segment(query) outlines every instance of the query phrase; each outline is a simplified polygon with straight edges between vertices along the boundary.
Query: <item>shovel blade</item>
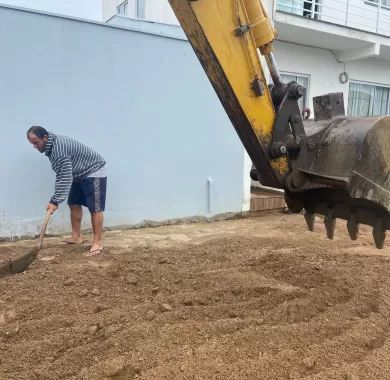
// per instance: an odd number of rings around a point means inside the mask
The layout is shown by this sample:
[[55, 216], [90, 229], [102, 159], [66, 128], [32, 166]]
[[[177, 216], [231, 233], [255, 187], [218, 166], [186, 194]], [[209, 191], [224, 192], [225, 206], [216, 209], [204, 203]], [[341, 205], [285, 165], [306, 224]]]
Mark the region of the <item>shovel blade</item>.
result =
[[29, 252], [19, 255], [11, 259], [11, 272], [14, 273], [20, 273], [27, 269], [37, 256], [39, 251], [39, 247], [33, 247]]
[[9, 260], [5, 262], [0, 262], [0, 278], [1, 278], [7, 275], [12, 273], [12, 264], [11, 260]]

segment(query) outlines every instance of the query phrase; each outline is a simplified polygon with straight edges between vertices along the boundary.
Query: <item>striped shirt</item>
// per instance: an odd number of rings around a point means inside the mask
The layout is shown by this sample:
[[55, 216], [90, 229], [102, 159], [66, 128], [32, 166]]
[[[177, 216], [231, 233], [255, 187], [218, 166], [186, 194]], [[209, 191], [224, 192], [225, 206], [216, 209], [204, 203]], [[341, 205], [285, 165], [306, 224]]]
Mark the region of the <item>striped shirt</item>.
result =
[[72, 182], [79, 182], [100, 169], [105, 166], [105, 160], [96, 152], [82, 143], [68, 137], [49, 133], [47, 142], [45, 148], [45, 154], [50, 160], [52, 168], [56, 174], [55, 190], [50, 202], [57, 205], [65, 200], [69, 194]]

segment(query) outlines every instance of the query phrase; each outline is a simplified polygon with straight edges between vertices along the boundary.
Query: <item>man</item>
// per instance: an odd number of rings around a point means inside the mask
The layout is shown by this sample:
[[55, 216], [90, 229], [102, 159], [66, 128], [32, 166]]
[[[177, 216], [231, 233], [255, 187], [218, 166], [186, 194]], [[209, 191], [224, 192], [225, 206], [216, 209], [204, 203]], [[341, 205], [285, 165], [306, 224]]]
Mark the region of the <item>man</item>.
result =
[[30, 143], [40, 152], [45, 154], [49, 159], [56, 175], [55, 190], [46, 208], [48, 212], [54, 213], [60, 203], [68, 197], [68, 203], [70, 210], [72, 233], [71, 239], [64, 241], [69, 244], [79, 244], [83, 242], [81, 234], [82, 206], [87, 206], [91, 214], [91, 219], [94, 236], [88, 256], [95, 256], [103, 250], [102, 240], [103, 218], [103, 213], [105, 206], [107, 179], [104, 159], [95, 151], [74, 139], [49, 132], [41, 126], [33, 126], [27, 130], [27, 137]]

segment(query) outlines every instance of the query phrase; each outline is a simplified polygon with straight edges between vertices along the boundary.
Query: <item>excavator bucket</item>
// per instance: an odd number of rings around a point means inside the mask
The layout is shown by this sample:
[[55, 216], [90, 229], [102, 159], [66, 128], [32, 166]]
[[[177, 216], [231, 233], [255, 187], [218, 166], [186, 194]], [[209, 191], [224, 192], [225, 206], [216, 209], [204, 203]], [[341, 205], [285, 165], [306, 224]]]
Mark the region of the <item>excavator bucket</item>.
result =
[[[349, 118], [345, 116], [343, 94], [331, 94], [314, 98], [314, 121], [303, 121], [298, 101], [304, 95], [304, 89], [297, 82], [283, 83], [274, 58], [272, 42], [276, 36], [264, 6], [260, 0], [168, 0], [224, 108], [255, 167], [251, 179], [257, 179], [265, 186], [284, 189], [286, 202], [291, 211], [304, 213], [309, 230], [314, 230], [315, 214], [323, 214], [327, 237], [333, 238], [337, 218], [347, 219], [347, 229], [353, 241], [358, 238], [359, 223], [373, 226], [373, 234], [376, 247], [383, 248], [386, 230], [390, 228], [390, 150], [387, 145], [390, 140], [390, 117]], [[268, 83], [263, 67], [264, 60], [273, 84]]]
[[336, 219], [341, 218], [347, 220], [347, 228], [352, 240], [356, 240], [358, 236], [359, 224], [367, 224], [373, 226], [373, 237], [377, 248], [383, 248], [386, 230], [390, 228], [390, 116], [355, 118], [337, 115], [340, 111], [336, 111], [336, 116], [332, 116], [332, 103], [335, 98], [342, 103], [342, 94], [331, 94], [324, 97], [318, 97], [320, 104], [325, 104], [330, 117], [325, 119], [321, 110], [317, 110], [317, 120], [305, 122], [305, 130], [306, 136], [300, 141], [298, 154], [290, 159], [291, 170], [285, 177], [286, 200], [289, 207], [295, 212], [305, 209], [305, 217], [309, 230], [313, 230], [313, 220], [316, 213], [325, 215], [324, 221], [328, 237], [333, 238]]

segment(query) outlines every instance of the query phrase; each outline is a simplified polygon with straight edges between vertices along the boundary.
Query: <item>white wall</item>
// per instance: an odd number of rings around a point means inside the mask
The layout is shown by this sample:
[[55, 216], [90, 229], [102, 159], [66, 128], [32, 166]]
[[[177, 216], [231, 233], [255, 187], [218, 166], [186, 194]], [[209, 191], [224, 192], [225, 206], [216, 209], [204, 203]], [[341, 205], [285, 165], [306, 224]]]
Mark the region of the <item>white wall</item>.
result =
[[[241, 212], [243, 204], [243, 175], [244, 159], [243, 148], [215, 93], [188, 42], [177, 38], [169, 38], [108, 26], [0, 7], [0, 48], [3, 56], [0, 62], [0, 120], [3, 142], [0, 152], [0, 171], [2, 182], [0, 189], [0, 237], [35, 233], [44, 215], [44, 208], [53, 192], [54, 176], [47, 158], [37, 153], [27, 141], [25, 133], [29, 126], [39, 124], [54, 132], [71, 136], [93, 147], [106, 158], [108, 166], [108, 195], [105, 225], [133, 224], [148, 220], [162, 220], [199, 215], [207, 216], [227, 212]], [[57, 231], [69, 230], [68, 209], [62, 204], [51, 225]], [[210, 195], [211, 209], [208, 208], [207, 178], [213, 179]]]
[[180, 25], [176, 18], [168, 1], [169, 0], [145, 0], [145, 19], [148, 20], [167, 23], [169, 24]]
[[[310, 107], [312, 110], [312, 97], [334, 92], [344, 92], [345, 109], [347, 112], [349, 83], [343, 84], [339, 83], [339, 76], [344, 70], [344, 64], [337, 62], [332, 52], [328, 50], [302, 46], [294, 44], [276, 41], [274, 51], [278, 66], [281, 71], [309, 75], [310, 79], [309, 91]], [[390, 73], [387, 62], [371, 59], [347, 62], [345, 67], [345, 71], [348, 73], [350, 80], [356, 80], [388, 85], [390, 85]]]
[[98, 21], [102, 21], [102, 0], [0, 0], [0, 4], [8, 5], [39, 10], [42, 11], [90, 20]]

